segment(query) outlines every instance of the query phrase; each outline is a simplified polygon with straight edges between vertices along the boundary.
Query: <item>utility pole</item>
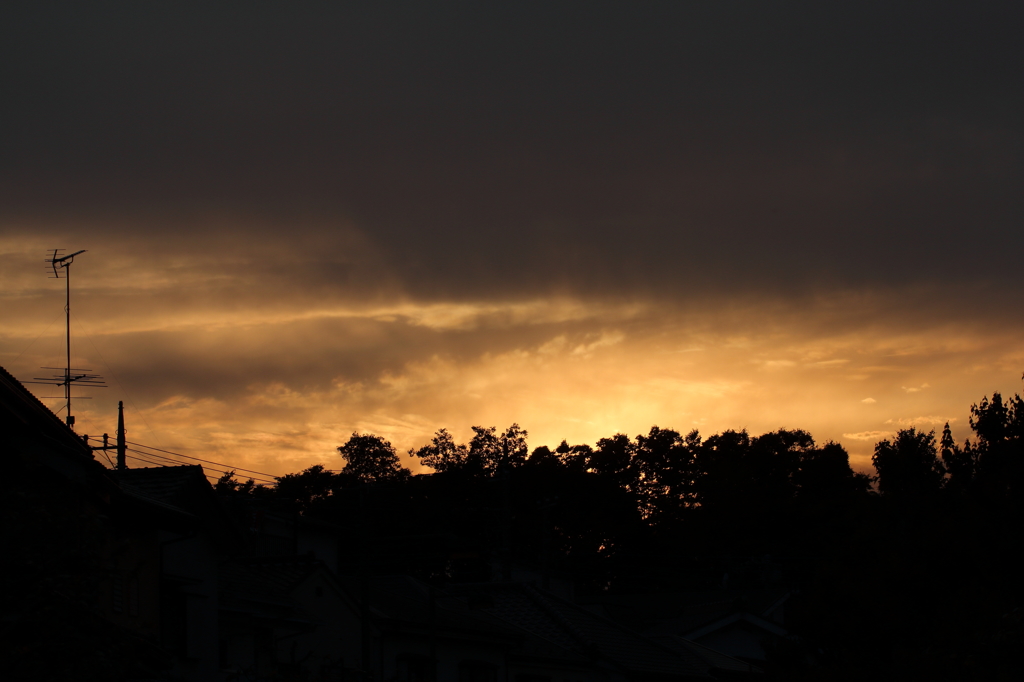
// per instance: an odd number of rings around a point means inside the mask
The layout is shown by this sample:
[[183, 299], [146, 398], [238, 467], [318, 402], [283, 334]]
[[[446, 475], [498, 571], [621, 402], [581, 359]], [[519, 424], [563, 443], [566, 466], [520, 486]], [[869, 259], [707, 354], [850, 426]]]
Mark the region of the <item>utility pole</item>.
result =
[[[116, 447], [109, 444], [109, 434], [103, 433], [103, 446], [91, 446], [92, 451], [98, 450], [107, 451], [111, 449], [116, 449], [116, 470], [121, 471], [127, 469], [126, 458], [126, 430], [124, 424], [123, 401], [119, 401], [118, 406], [118, 422], [116, 434]], [[85, 436], [86, 440], [89, 436]]]
[[121, 471], [126, 469], [126, 432], [124, 424], [123, 401], [119, 401], [118, 406], [118, 425], [116, 434], [117, 442], [117, 457], [116, 462], [117, 470]]

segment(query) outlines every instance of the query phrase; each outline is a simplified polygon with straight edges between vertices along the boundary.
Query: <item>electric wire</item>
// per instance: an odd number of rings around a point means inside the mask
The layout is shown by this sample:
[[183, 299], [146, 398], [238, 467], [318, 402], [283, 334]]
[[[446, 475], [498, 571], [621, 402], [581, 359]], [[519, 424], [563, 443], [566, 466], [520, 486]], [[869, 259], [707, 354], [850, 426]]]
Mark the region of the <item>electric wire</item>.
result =
[[137, 454], [155, 458], [159, 461], [164, 461], [169, 463], [164, 466], [173, 465], [178, 465], [187, 464], [185, 462], [161, 455], [131, 448], [126, 448], [126, 452], [133, 452]]
[[[230, 466], [223, 463], [186, 455], [129, 441], [126, 441], [128, 444], [172, 455], [220, 466]], [[275, 476], [266, 472], [262, 472], [235, 467], [230, 467], [237, 471], [243, 471], [247, 473], [254, 474], [271, 478], [275, 478]]]
[[[126, 453], [131, 452], [136, 454], [125, 456], [130, 458], [164, 467], [176, 465], [184, 465], [189, 463], [165, 455], [126, 447]], [[229, 464], [196, 458], [135, 443], [130, 443], [135, 446], [164, 452], [181, 457], [192, 459], [214, 465], [227, 471], [250, 471], [233, 467]], [[255, 481], [262, 484], [276, 485], [276, 480], [272, 478], [263, 478], [263, 476], [273, 476], [262, 472], [252, 472], [263, 475], [261, 476], [249, 476]], [[107, 460], [111, 467], [115, 467], [105, 450], [99, 450]], [[219, 480], [219, 476], [209, 474], [204, 471], [204, 475], [214, 481]], [[102, 438], [95, 436], [88, 436], [88, 440], [102, 442]], [[146, 459], [136, 455], [144, 455], [152, 459]]]
[[[177, 465], [188, 465], [191, 463], [169, 457], [152, 452], [127, 448], [128, 450], [151, 457], [154, 457], [171, 462]], [[229, 471], [237, 471], [237, 469], [227, 464], [216, 462], [207, 462], [215, 465], [226, 473]], [[259, 476], [248, 476], [254, 480], [265, 483], [276, 484], [275, 480], [270, 479]]]
[[108, 454], [105, 450], [100, 450], [100, 451], [110, 466], [111, 469], [115, 468], [115, 464], [113, 462], [110, 458]]
[[[126, 454], [126, 459], [152, 464], [160, 468], [167, 468], [169, 465], [165, 463], [150, 460], [131, 454]], [[204, 476], [212, 483], [215, 484], [218, 482], [220, 477], [210, 474], [204, 472]]]
[[167, 464], [150, 460], [131, 454], [125, 454], [126, 459], [130, 459], [140, 461], [151, 464], [161, 467], [166, 467]]
[[[126, 459], [130, 459], [154, 465], [161, 468], [165, 468], [171, 466], [164, 462], [155, 461], [140, 457], [134, 454], [125, 454]], [[219, 480], [219, 477], [203, 472], [205, 477], [215, 483]]]
[[[159, 458], [172, 464], [164, 464], [164, 466], [175, 465], [187, 465], [188, 463], [165, 456], [132, 448], [126, 448], [126, 450], [149, 457]], [[250, 477], [259, 482], [273, 484], [276, 482], [265, 478]], [[225, 467], [225, 469], [231, 469], [230, 467], [217, 463], [221, 466]]]

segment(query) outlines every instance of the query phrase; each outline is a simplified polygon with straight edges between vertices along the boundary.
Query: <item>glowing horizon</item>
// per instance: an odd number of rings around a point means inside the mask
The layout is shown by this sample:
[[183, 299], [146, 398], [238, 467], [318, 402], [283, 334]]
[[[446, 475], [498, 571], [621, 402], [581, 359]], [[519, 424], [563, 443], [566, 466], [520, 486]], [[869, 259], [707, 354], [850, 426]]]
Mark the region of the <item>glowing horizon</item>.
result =
[[[190, 304], [154, 310], [151, 301], [172, 300], [180, 284], [168, 271], [138, 268], [146, 285], [137, 287], [128, 274], [121, 288], [113, 285], [103, 260], [132, 259], [101, 244], [78, 264], [73, 294], [73, 361], [106, 374], [111, 388], [92, 390], [93, 401], [75, 403], [78, 433], [113, 433], [117, 399], [125, 400], [132, 439], [161, 448], [280, 475], [320, 463], [340, 467], [335, 450], [353, 432], [372, 432], [391, 440], [401, 453], [423, 445], [442, 426], [466, 441], [472, 425], [505, 427], [515, 421], [530, 432], [530, 446], [587, 443], [621, 432], [633, 437], [654, 425], [707, 436], [731, 428], [757, 434], [781, 428], [805, 428], [820, 443], [832, 439], [846, 446], [856, 470], [868, 471], [874, 442], [908, 426], [940, 430], [947, 420], [959, 442], [970, 435], [967, 423], [970, 405], [995, 391], [1012, 394], [1023, 358], [1014, 324], [971, 332], [947, 321], [901, 315], [901, 308], [933, 298], [935, 290], [893, 292], [827, 292], [797, 301], [752, 297], [686, 303], [653, 299], [616, 301], [564, 296], [504, 301], [417, 301], [407, 296], [361, 303], [339, 300], [329, 304], [284, 292], [272, 307], [238, 308], [230, 295], [218, 295], [216, 278], [184, 277], [197, 291]], [[42, 239], [0, 241], [8, 315], [0, 329], [0, 363], [21, 379], [63, 356], [62, 291], [35, 272]], [[178, 258], [172, 271], [198, 271]], [[41, 396], [46, 387], [28, 387]]]

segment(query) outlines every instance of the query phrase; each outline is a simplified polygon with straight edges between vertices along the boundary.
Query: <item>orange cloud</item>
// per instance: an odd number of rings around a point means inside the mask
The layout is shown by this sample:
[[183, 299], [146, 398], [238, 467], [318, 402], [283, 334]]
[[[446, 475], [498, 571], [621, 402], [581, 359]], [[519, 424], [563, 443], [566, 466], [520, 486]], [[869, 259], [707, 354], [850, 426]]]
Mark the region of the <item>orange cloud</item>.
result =
[[[621, 431], [633, 436], [654, 426], [709, 434], [731, 428], [762, 432], [784, 427], [808, 429], [819, 441], [834, 439], [847, 445], [856, 468], [868, 469], [874, 441], [889, 434], [882, 425], [962, 423], [969, 406], [984, 394], [1014, 386], [1022, 356], [1013, 325], [989, 326], [981, 333], [941, 318], [897, 315], [907, 293], [836, 293], [797, 301], [776, 297], [740, 297], [667, 300], [640, 296], [628, 300], [560, 295], [500, 299], [418, 300], [385, 284], [362, 301], [348, 290], [288, 282], [306, 263], [280, 242], [281, 258], [256, 277], [243, 272], [274, 256], [268, 247], [231, 256], [227, 276], [212, 270], [208, 255], [169, 254], [147, 261], [130, 251], [108, 255], [101, 244], [75, 275], [73, 359], [106, 375], [112, 388], [76, 405], [80, 433], [113, 433], [116, 401], [126, 399], [130, 430], [137, 441], [279, 475], [319, 462], [341, 466], [334, 449], [354, 431], [379, 433], [403, 451], [422, 445], [441, 426], [466, 439], [471, 425], [521, 425], [530, 431], [530, 445], [594, 441]], [[53, 237], [0, 240], [4, 313], [0, 326], [0, 363], [20, 377], [31, 377], [39, 366], [61, 364], [63, 293], [39, 273], [41, 246]], [[888, 409], [927, 416], [881, 422], [874, 404], [884, 402]], [[103, 264], [124, 257], [114, 276]]]

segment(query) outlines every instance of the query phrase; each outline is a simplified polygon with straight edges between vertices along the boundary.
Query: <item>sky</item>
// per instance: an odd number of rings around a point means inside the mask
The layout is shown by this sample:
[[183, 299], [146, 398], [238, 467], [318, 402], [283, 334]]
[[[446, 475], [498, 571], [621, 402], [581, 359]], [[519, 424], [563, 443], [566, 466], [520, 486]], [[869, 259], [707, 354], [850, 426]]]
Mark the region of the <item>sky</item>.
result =
[[[64, 283], [45, 277], [46, 249], [87, 250], [72, 266], [72, 363], [104, 374], [110, 386], [74, 403], [78, 433], [115, 432], [117, 400], [125, 401], [129, 440], [276, 475], [318, 464], [341, 468], [336, 450], [353, 432], [381, 434], [404, 454], [443, 427], [467, 441], [473, 425], [526, 428], [531, 446], [590, 443], [619, 432], [634, 436], [655, 426], [710, 435], [728, 429], [801, 428], [847, 447], [854, 469], [868, 471], [875, 442], [909, 426], [969, 437], [969, 407], [987, 395], [1020, 393], [1024, 359], [1021, 264], [1024, 242], [1024, 46], [1020, 3], [590, 2], [582, 3], [23, 3], [0, 10], [0, 365], [24, 381], [64, 362]], [[30, 387], [56, 412], [60, 388]]]

